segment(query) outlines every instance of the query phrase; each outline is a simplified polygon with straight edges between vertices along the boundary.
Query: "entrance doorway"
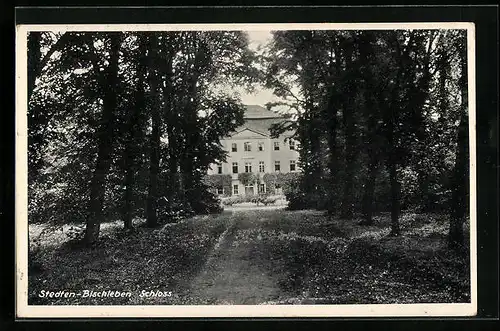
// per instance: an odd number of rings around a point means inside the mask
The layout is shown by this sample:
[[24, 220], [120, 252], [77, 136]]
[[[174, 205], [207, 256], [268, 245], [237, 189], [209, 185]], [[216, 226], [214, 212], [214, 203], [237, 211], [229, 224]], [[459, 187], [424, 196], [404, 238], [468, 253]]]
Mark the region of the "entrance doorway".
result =
[[245, 187], [245, 195], [253, 195], [254, 193], [254, 186], [252, 185], [248, 185], [246, 186]]

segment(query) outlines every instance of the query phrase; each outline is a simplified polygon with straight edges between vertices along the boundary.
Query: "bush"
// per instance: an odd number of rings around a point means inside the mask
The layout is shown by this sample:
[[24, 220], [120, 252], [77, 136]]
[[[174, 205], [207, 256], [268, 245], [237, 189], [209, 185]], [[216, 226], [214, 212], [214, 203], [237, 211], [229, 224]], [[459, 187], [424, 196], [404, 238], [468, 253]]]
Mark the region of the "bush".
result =
[[273, 197], [271, 197], [267, 194], [261, 194], [259, 195], [255, 195], [237, 196], [225, 199], [222, 200], [222, 204], [225, 206], [231, 206], [235, 204], [243, 203], [248, 202], [258, 204], [263, 204], [267, 206], [267, 205], [274, 204], [277, 200], [277, 198]]
[[292, 210], [315, 209], [322, 210], [326, 209], [329, 204], [328, 197], [323, 187], [318, 188], [315, 192], [306, 192], [304, 188], [304, 177], [299, 175], [295, 173], [288, 177], [286, 186], [283, 187], [284, 194], [288, 202], [288, 208], [286, 209]]

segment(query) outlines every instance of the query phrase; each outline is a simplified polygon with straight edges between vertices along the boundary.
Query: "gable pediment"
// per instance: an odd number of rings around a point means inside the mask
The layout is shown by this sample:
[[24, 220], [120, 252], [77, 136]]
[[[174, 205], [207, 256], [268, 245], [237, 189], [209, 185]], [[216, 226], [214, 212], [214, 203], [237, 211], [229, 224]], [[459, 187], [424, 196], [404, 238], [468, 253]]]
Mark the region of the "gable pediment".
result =
[[269, 136], [259, 131], [258, 131], [250, 129], [245, 127], [240, 129], [230, 136], [231, 139], [235, 139], [252, 138], [266, 138]]

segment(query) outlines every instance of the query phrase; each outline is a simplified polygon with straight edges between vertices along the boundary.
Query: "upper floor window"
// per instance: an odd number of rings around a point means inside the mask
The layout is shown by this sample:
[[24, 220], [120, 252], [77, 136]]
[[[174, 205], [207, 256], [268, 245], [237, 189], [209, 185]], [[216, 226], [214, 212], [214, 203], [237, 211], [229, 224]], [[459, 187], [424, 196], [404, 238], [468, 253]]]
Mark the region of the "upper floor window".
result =
[[264, 171], [265, 173], [265, 166], [264, 161], [259, 161], [259, 172], [263, 173]]
[[222, 174], [223, 173], [223, 169], [222, 164], [218, 164], [217, 167], [217, 172], [218, 174]]
[[292, 172], [296, 171], [296, 161], [294, 160], [290, 160], [290, 172]]
[[276, 172], [280, 172], [280, 161], [275, 161], [275, 170]]
[[274, 145], [274, 150], [277, 151], [280, 149], [279, 144], [279, 142], [275, 141], [273, 145]]
[[252, 172], [252, 166], [251, 162], [245, 162], [245, 172], [249, 173]]
[[244, 151], [251, 151], [251, 143], [249, 142], [245, 142], [244, 145]]
[[236, 143], [232, 143], [231, 146], [231, 151], [233, 152], [237, 152], [237, 145]]
[[237, 172], [238, 174], [238, 164], [237, 162], [233, 162], [232, 165], [232, 172], [236, 174]]
[[295, 140], [291, 139], [289, 141], [289, 146], [290, 150], [295, 150], [296, 148]]
[[258, 151], [264, 151], [264, 144], [263, 142], [259, 142], [258, 145]]

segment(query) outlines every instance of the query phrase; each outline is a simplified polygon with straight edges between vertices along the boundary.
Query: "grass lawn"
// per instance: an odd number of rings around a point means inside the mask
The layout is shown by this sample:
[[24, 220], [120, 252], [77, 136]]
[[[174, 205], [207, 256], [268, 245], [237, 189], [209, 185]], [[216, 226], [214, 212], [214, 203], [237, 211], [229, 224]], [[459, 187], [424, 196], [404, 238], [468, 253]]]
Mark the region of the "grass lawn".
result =
[[[103, 224], [102, 238], [97, 246], [91, 249], [75, 248], [68, 244], [67, 228], [42, 234], [43, 225], [30, 225], [31, 250], [35, 268], [29, 271], [29, 304], [105, 304], [230, 304], [395, 303], [469, 302], [469, 257], [457, 254], [446, 247], [447, 220], [444, 216], [405, 214], [401, 217], [402, 236], [394, 238], [386, 236], [390, 230], [389, 215], [384, 214], [377, 216], [374, 226], [359, 226], [357, 220], [344, 220], [332, 219], [317, 211], [255, 210], [228, 211], [220, 215], [199, 216], [157, 229], [149, 229], [139, 226], [132, 232], [123, 232], [119, 223]], [[130, 291], [134, 293], [131, 298], [42, 298], [38, 296], [41, 290], [99, 291], [106, 290]], [[143, 290], [171, 291], [173, 296], [142, 298], [138, 295]]]

